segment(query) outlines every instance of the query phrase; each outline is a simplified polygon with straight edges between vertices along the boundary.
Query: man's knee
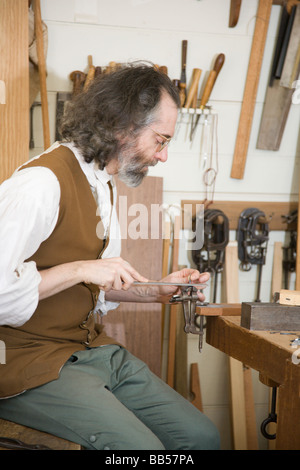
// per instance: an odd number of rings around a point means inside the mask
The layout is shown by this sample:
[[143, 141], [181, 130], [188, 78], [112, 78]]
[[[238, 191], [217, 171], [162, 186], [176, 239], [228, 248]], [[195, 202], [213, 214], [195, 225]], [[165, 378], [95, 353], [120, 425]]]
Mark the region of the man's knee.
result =
[[87, 447], [88, 449], [105, 450], [166, 450], [161, 442], [155, 435], [150, 432], [149, 434], [142, 436], [139, 433], [135, 434], [131, 433], [129, 436], [124, 430], [124, 433], [117, 435], [113, 435], [110, 433], [99, 433], [91, 434], [87, 440], [88, 442]]
[[204, 415], [201, 423], [194, 432], [193, 436], [194, 450], [220, 450], [220, 437], [219, 432], [215, 425], [207, 418]]

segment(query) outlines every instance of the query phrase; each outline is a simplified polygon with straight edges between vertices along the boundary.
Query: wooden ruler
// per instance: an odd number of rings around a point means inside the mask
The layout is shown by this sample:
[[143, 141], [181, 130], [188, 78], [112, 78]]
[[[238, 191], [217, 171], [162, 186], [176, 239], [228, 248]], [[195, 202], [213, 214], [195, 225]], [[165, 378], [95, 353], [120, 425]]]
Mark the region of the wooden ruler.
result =
[[272, 0], [260, 0], [257, 11], [255, 28], [252, 45], [243, 99], [238, 129], [231, 173], [232, 178], [242, 179], [243, 178], [247, 155], [250, 136], [257, 92], [261, 67], [264, 51], [272, 4]]

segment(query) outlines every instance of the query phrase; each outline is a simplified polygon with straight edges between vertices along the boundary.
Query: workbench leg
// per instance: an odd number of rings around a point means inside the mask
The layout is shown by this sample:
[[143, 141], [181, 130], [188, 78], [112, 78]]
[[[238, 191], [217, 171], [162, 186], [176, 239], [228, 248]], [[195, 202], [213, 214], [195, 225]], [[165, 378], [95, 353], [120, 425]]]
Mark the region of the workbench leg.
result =
[[300, 364], [297, 365], [292, 363], [292, 361], [288, 361], [286, 368], [286, 373], [285, 382], [278, 387], [278, 411], [276, 437], [276, 450], [300, 450]]

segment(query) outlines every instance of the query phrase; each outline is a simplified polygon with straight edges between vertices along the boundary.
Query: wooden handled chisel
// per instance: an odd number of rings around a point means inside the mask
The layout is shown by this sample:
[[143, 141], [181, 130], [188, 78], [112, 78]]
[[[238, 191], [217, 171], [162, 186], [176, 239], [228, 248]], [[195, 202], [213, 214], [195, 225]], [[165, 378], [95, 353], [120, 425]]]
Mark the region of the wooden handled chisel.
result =
[[202, 71], [201, 69], [195, 68], [193, 70], [192, 82], [188, 92], [186, 101], [184, 107], [188, 109], [190, 108], [194, 100], [194, 96], [196, 95], [197, 97], [198, 86]]
[[[217, 78], [223, 66], [225, 59], [225, 55], [222, 53], [217, 56], [217, 57], [215, 61], [213, 69], [210, 71], [201, 99], [199, 107], [202, 111], [205, 107], [209, 99]], [[190, 138], [192, 139], [195, 130], [199, 120], [200, 115], [198, 115], [194, 126], [191, 132], [191, 134]]]
[[203, 110], [208, 101], [214, 86], [217, 78], [223, 66], [225, 59], [225, 55], [222, 53], [217, 56], [217, 57], [215, 61], [213, 69], [210, 71], [205, 87], [201, 100], [199, 108]]
[[187, 50], [187, 40], [183, 40], [182, 42], [182, 46], [181, 67], [180, 88], [180, 92], [181, 106], [183, 107], [186, 100], [186, 70]]

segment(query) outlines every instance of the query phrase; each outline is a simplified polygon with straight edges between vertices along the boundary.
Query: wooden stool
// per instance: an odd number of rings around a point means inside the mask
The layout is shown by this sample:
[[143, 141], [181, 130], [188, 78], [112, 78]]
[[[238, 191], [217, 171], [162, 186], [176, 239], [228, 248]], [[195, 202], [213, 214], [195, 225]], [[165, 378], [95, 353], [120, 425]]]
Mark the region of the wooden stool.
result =
[[41, 450], [81, 450], [81, 446], [72, 442], [63, 439], [50, 434], [2, 419], [0, 419], [0, 450], [14, 450], [18, 449], [20, 450], [24, 449]]

